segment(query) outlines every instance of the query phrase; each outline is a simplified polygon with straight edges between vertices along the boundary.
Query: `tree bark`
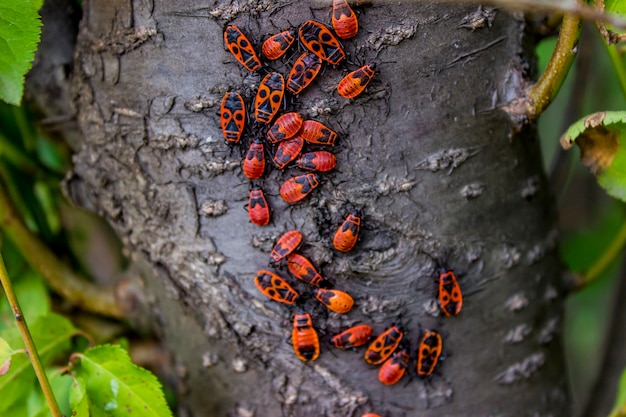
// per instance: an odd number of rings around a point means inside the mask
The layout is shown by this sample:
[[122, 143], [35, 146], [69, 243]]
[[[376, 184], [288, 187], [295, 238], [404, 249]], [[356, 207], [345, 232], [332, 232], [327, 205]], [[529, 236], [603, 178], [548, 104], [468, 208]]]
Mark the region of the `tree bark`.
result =
[[[337, 151], [338, 169], [302, 203], [288, 206], [278, 195], [279, 184], [296, 172], [270, 170], [261, 182], [273, 212], [271, 225], [261, 228], [250, 223], [245, 209], [250, 184], [240, 170], [241, 152], [223, 143], [217, 114], [222, 96], [229, 88], [241, 91], [250, 103], [260, 78], [243, 70], [223, 48], [223, 25], [234, 22], [256, 39], [312, 18], [329, 23], [330, 6], [305, 7], [297, 2], [253, 1], [234, 4], [218, 1], [202, 8], [194, 1], [110, 0], [85, 2], [75, 64], [75, 102], [84, 139], [66, 186], [74, 201], [103, 215], [119, 234], [144, 281], [146, 302], [156, 328], [181, 369], [181, 402], [193, 415], [350, 416], [371, 410], [386, 416], [568, 416], [569, 402], [560, 338], [562, 299], [554, 206], [542, 168], [536, 133], [532, 126], [516, 126], [500, 108], [522, 90], [532, 67], [532, 46], [524, 35], [524, 19], [498, 11], [421, 2], [377, 3], [360, 13], [358, 38], [344, 42], [354, 69], [360, 61], [378, 60], [380, 72], [363, 97], [347, 101], [332, 93], [344, 72], [328, 67], [317, 82], [291, 106], [307, 117], [321, 120], [342, 133]], [[305, 244], [301, 249], [336, 286], [355, 296], [356, 308], [347, 315], [330, 314], [310, 296], [311, 290], [295, 282], [323, 340], [334, 331], [356, 322], [371, 323], [378, 333], [395, 321], [403, 324], [414, 355], [420, 327], [442, 331], [447, 357], [433, 377], [425, 381], [413, 377], [389, 388], [377, 382], [377, 370], [364, 363], [361, 351], [332, 352], [325, 342], [319, 360], [306, 364], [297, 359], [288, 341], [295, 309], [267, 300], [251, 281], [258, 269], [266, 268], [273, 239], [292, 227], [303, 232]], [[448, 266], [457, 271], [466, 300], [459, 317], [442, 317], [436, 303], [436, 265], [430, 256], [446, 257]], [[364, 227], [356, 249], [345, 255], [331, 248], [332, 234], [345, 214], [356, 207], [364, 210]], [[278, 62], [270, 65], [284, 74], [288, 65]]]

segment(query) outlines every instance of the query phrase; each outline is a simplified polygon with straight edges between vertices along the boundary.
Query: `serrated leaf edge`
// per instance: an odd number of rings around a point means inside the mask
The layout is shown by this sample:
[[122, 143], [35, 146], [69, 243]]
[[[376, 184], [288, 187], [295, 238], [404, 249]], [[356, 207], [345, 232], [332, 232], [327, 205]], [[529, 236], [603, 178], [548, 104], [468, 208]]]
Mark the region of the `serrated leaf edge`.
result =
[[[108, 345], [101, 345], [88, 349], [82, 354], [76, 354], [71, 356], [80, 358], [81, 362], [87, 359], [98, 365], [99, 368], [107, 372], [108, 375], [119, 384], [124, 385], [131, 393], [136, 391], [120, 380], [123, 380], [101, 364], [86, 356], [87, 354], [100, 349], [108, 349], [112, 348], [120, 352], [124, 352], [122, 356], [133, 369], [141, 374], [140, 376], [150, 379], [146, 383], [151, 383], [155, 384], [155, 395], [163, 402], [164, 408], [168, 413], [167, 416], [172, 416], [171, 411], [167, 405], [162, 389], [162, 385], [156, 376], [149, 371], [133, 363], [130, 358], [127, 352], [119, 346], [107, 344]], [[158, 417], [163, 416], [149, 404], [145, 401], [148, 401], [141, 396], [137, 396], [143, 404], [144, 410], [142, 411], [150, 410], [152, 415]]]

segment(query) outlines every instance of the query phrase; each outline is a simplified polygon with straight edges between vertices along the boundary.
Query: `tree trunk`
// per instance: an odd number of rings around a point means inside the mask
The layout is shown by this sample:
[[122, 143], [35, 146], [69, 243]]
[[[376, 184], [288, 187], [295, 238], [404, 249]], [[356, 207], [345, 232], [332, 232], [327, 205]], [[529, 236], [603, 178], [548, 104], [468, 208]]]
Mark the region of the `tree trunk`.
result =
[[[270, 169], [261, 182], [272, 210], [272, 224], [261, 228], [250, 223], [245, 209], [250, 185], [241, 170], [241, 151], [223, 143], [218, 111], [223, 94], [230, 89], [239, 90], [250, 104], [260, 77], [244, 70], [223, 47], [223, 26], [236, 23], [256, 40], [312, 18], [329, 23], [331, 6], [277, 1], [215, 2], [202, 7], [195, 1], [85, 1], [75, 66], [75, 99], [83, 140], [66, 187], [75, 201], [103, 215], [118, 232], [145, 284], [145, 299], [155, 327], [181, 369], [181, 404], [194, 415], [321, 416], [353, 416], [371, 410], [385, 416], [567, 416], [569, 403], [560, 339], [562, 299], [554, 206], [542, 169], [536, 133], [532, 126], [516, 126], [500, 108], [521, 91], [530, 74], [532, 47], [524, 36], [525, 20], [499, 11], [421, 2], [375, 2], [360, 13], [358, 38], [345, 42], [351, 68], [376, 58], [380, 72], [364, 95], [347, 101], [333, 92], [344, 71], [328, 67], [307, 92], [288, 105], [308, 118], [318, 119], [341, 132], [337, 170], [324, 176], [325, 182], [300, 204], [288, 205], [278, 195], [279, 185], [296, 171]], [[266, 268], [275, 237], [294, 227], [305, 235], [301, 251], [339, 288], [354, 296], [357, 306], [346, 315], [330, 313], [312, 298], [306, 284], [295, 283], [323, 340], [319, 360], [303, 364], [295, 355], [289, 341], [295, 308], [270, 301], [253, 286], [255, 271]], [[411, 361], [409, 378], [390, 388], [377, 381], [377, 370], [363, 362], [363, 351], [331, 351], [325, 340], [336, 330], [356, 322], [371, 323], [377, 333], [393, 323], [403, 323], [414, 356], [421, 328], [441, 331], [447, 356], [431, 379], [415, 378], [415, 362]], [[447, 265], [456, 271], [466, 299], [459, 317], [443, 317], [436, 302], [438, 269], [432, 257], [447, 257]], [[364, 224], [357, 248], [346, 254], [331, 249], [332, 234], [347, 212], [357, 207], [364, 211]], [[280, 61], [270, 66], [284, 73], [289, 67]]]

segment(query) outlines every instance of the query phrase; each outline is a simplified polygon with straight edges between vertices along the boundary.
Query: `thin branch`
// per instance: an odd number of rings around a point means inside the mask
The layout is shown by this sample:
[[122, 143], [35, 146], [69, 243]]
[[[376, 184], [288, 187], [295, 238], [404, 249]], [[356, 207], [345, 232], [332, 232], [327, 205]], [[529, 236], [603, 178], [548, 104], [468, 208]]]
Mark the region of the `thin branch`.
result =
[[526, 92], [525, 112], [527, 118], [534, 120], [546, 109], [558, 92], [562, 84], [566, 77], [577, 52], [578, 41], [581, 33], [581, 20], [578, 16], [568, 15], [564, 15], [562, 24], [557, 43], [549, 62], [544, 72], [536, 83], [528, 88]]
[[38, 237], [29, 230], [23, 222], [9, 197], [4, 184], [0, 181], [0, 226], [19, 249], [22, 255], [36, 271], [38, 271], [52, 288], [56, 292], [69, 301], [79, 306], [83, 309], [101, 315], [116, 318], [123, 318], [122, 311], [116, 302], [113, 289], [96, 285], [79, 276], [65, 264], [58, 259]]
[[9, 278], [1, 254], [0, 255], [0, 281], [12, 310], [26, 348], [29, 358], [39, 382], [51, 412], [54, 417], [61, 417], [62, 415], [53, 393], [31, 335], [28, 328], [27, 324]]

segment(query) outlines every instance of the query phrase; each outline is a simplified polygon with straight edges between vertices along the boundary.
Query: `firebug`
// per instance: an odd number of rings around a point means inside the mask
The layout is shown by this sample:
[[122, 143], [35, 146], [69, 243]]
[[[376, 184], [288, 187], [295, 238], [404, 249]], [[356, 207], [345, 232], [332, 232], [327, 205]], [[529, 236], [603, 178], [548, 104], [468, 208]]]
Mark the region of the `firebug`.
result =
[[261, 63], [251, 43], [245, 34], [235, 25], [228, 25], [224, 32], [224, 44], [237, 60], [249, 71], [253, 72], [261, 68]]
[[358, 22], [357, 17], [346, 0], [333, 0], [333, 8], [331, 22], [336, 34], [343, 39], [348, 39], [354, 37], [358, 32]]
[[341, 44], [333, 34], [328, 27], [317, 21], [309, 20], [300, 25], [298, 32], [300, 39], [303, 45], [322, 60], [330, 63], [335, 66], [345, 58], [345, 53]]
[[264, 77], [259, 86], [254, 103], [254, 116], [257, 121], [266, 124], [270, 123], [280, 108], [283, 100], [285, 87], [284, 78], [279, 72], [271, 72]]
[[402, 339], [404, 333], [398, 325], [393, 325], [387, 329], [372, 342], [365, 353], [365, 361], [372, 365], [377, 365], [383, 362], [390, 357], [397, 347]]
[[339, 83], [337, 89], [338, 92], [342, 97], [350, 99], [355, 98], [363, 92], [375, 74], [377, 63], [371, 62], [345, 76]]
[[348, 252], [354, 247], [357, 241], [359, 234], [361, 224], [362, 214], [358, 209], [349, 214], [342, 224], [337, 230], [334, 236], [333, 245], [336, 249], [342, 252]]
[[270, 220], [270, 210], [266, 200], [263, 192], [261, 188], [257, 186], [253, 186], [250, 192], [249, 199], [248, 207], [248, 211], [249, 217], [251, 222], [259, 226], [264, 226], [268, 224]]
[[371, 326], [365, 324], [361, 324], [349, 328], [331, 337], [331, 342], [334, 347], [342, 349], [363, 346], [372, 336], [373, 332]]
[[390, 358], [386, 360], [380, 369], [378, 377], [380, 382], [386, 385], [392, 385], [398, 382], [404, 375], [409, 364], [410, 358], [410, 353], [409, 346], [402, 342], [398, 350], [395, 351]]
[[270, 60], [275, 60], [283, 56], [293, 43], [295, 41], [296, 31], [295, 29], [288, 29], [271, 36], [262, 43], [262, 54]]
[[332, 130], [320, 122], [313, 120], [305, 120], [303, 123], [300, 134], [303, 138], [306, 141], [313, 144], [326, 145], [334, 145], [337, 138], [337, 133]]
[[270, 254], [270, 264], [278, 263], [279, 262], [293, 252], [299, 246], [303, 239], [302, 235], [299, 231], [295, 230], [291, 230], [286, 232], [278, 238]]
[[463, 297], [459, 283], [454, 272], [441, 267], [439, 274], [439, 280], [438, 297], [440, 306], [443, 313], [447, 316], [451, 316], [458, 315], [462, 309], [463, 301]]
[[259, 138], [255, 138], [253, 142], [251, 142], [243, 163], [243, 171], [246, 177], [250, 179], [257, 179], [262, 177], [265, 169], [265, 161], [264, 146], [262, 142]]
[[310, 314], [301, 309], [300, 309], [294, 317], [292, 336], [292, 344], [297, 357], [302, 361], [316, 360], [318, 358], [320, 351], [319, 339], [316, 330], [314, 329], [312, 319]]
[[331, 152], [325, 151], [315, 151], [300, 155], [300, 156], [296, 161], [296, 166], [305, 170], [321, 172], [327, 172], [335, 168], [336, 164], [336, 157]]
[[329, 309], [334, 312], [342, 314], [349, 312], [352, 308], [354, 304], [353, 298], [346, 292], [334, 289], [315, 288], [314, 292], [315, 298], [323, 304]]
[[295, 62], [288, 76], [286, 88], [295, 95], [300, 94], [318, 75], [322, 67], [322, 62], [314, 53], [304, 52]]
[[441, 336], [438, 332], [431, 330], [427, 330], [422, 337], [417, 350], [417, 375], [421, 377], [426, 377], [431, 375], [438, 363], [442, 353], [442, 340]]
[[259, 270], [254, 279], [256, 287], [266, 296], [275, 301], [286, 304], [295, 304], [299, 297], [299, 294], [281, 277], [269, 271], [263, 270]]
[[268, 140], [272, 143], [275, 143], [292, 137], [296, 135], [302, 126], [303, 120], [301, 116], [296, 112], [289, 112], [278, 117], [272, 127], [268, 130], [267, 135]]
[[293, 276], [309, 284], [317, 286], [324, 282], [324, 278], [322, 276], [315, 268], [311, 262], [305, 257], [296, 253], [292, 253], [287, 259], [288, 269]]
[[280, 194], [284, 201], [288, 203], [295, 203], [302, 200], [316, 188], [320, 185], [320, 177], [315, 173], [310, 173], [290, 178], [283, 183], [280, 188]]
[[273, 158], [274, 163], [277, 168], [282, 169], [288, 164], [292, 161], [297, 158], [301, 151], [304, 145], [304, 141], [299, 135], [292, 138], [284, 140], [280, 142], [276, 150], [275, 154]]
[[220, 114], [220, 120], [223, 133], [225, 140], [229, 142], [238, 143], [240, 140], [245, 127], [246, 115], [245, 103], [241, 95], [235, 92], [227, 92], [222, 99]]
[[457, 315], [461, 312], [463, 304], [463, 294], [456, 275], [451, 269], [446, 267], [447, 260], [450, 254], [450, 250], [446, 250], [444, 257], [435, 257], [427, 253], [424, 253], [433, 260], [437, 266], [438, 274], [438, 287], [437, 296], [440, 308], [444, 315], [449, 316], [453, 316]]

